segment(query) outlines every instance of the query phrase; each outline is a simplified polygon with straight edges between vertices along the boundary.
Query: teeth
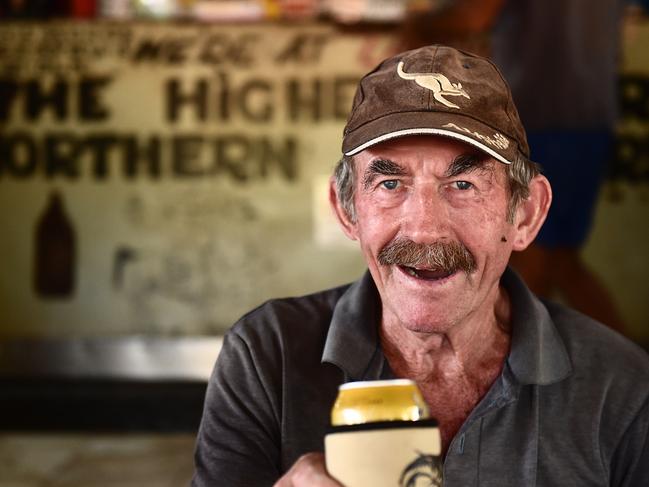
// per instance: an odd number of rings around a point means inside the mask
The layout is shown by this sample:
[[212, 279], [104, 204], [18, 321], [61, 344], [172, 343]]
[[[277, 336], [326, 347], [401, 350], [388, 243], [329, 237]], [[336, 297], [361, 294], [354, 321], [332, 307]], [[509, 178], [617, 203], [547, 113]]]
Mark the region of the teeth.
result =
[[419, 277], [417, 272], [414, 268], [410, 267], [406, 267], [408, 274], [414, 277]]
[[413, 267], [407, 266], [402, 266], [402, 270], [403, 268], [407, 274], [418, 279], [431, 280], [438, 280], [449, 276], [452, 272], [443, 272], [442, 270], [436, 271], [425, 269], [418, 269]]

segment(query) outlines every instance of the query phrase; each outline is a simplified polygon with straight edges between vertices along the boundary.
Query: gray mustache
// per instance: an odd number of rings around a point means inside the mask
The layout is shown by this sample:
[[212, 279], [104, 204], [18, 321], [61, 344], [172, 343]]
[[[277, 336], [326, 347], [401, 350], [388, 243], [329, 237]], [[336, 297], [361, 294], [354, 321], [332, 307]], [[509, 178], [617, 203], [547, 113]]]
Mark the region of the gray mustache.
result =
[[424, 268], [436, 271], [444, 271], [450, 273], [458, 271], [470, 273], [476, 270], [477, 265], [474, 257], [464, 245], [456, 241], [440, 241], [428, 244], [417, 243], [407, 238], [400, 237], [395, 239], [389, 243], [379, 252], [378, 261], [380, 265], [394, 265]]

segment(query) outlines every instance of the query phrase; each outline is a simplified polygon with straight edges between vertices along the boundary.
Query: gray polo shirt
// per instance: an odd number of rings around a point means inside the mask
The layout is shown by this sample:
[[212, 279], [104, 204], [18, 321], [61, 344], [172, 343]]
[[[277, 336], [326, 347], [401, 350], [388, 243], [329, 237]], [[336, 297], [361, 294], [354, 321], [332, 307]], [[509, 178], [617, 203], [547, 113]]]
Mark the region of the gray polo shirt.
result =
[[[454, 437], [444, 462], [444, 487], [489, 486], [649, 486], [649, 357], [643, 350], [607, 328], [582, 315], [564, 307], [539, 301], [512, 271], [507, 270], [501, 281], [512, 299], [512, 347], [501, 374]], [[367, 272], [357, 283], [303, 297], [270, 301], [243, 317], [227, 335], [208, 387], [203, 417], [196, 445], [194, 486], [270, 486], [305, 452], [321, 451], [331, 409], [339, 384], [352, 380], [368, 380], [394, 377], [380, 347], [377, 330], [381, 305], [371, 276]]]

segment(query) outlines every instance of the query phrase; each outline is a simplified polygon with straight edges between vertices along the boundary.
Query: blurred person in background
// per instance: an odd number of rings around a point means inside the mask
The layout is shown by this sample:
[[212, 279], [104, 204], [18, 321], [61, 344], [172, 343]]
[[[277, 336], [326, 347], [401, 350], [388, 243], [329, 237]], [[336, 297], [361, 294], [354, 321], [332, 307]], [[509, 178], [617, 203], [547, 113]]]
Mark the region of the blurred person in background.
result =
[[512, 263], [536, 293], [546, 297], [557, 291], [571, 306], [620, 331], [624, 329], [622, 320], [611, 297], [603, 284], [582, 259], [581, 250], [589, 234], [607, 162], [611, 159], [614, 146], [614, 131], [617, 118], [617, 93], [621, 32], [625, 2], [621, 0], [537, 0], [517, 1], [506, 2], [495, 29], [493, 39], [493, 58], [503, 70], [512, 90], [528, 133], [532, 158], [542, 164], [545, 174], [552, 183], [555, 199], [547, 220], [533, 245], [523, 252], [513, 255]]
[[489, 54], [502, 70], [511, 88], [528, 136], [532, 159], [540, 163], [553, 188], [553, 204], [547, 220], [533, 244], [524, 251], [512, 254], [512, 264], [536, 294], [546, 297], [558, 296], [577, 309], [619, 331], [624, 331], [623, 321], [606, 287], [584, 261], [581, 252], [590, 232], [599, 192], [614, 145], [614, 131], [617, 118], [617, 92], [621, 31], [626, 2], [621, 0], [454, 0], [441, 9], [427, 8], [425, 2], [411, 12], [404, 28], [404, 44], [409, 48], [440, 41]]

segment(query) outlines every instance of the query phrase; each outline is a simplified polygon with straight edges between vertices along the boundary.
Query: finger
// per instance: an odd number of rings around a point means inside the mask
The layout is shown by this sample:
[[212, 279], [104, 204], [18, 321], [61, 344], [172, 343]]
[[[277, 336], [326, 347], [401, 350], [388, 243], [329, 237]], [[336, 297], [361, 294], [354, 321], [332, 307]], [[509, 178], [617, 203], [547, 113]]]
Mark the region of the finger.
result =
[[342, 487], [342, 485], [329, 476], [326, 470], [324, 453], [309, 453], [299, 459], [300, 467], [296, 471], [293, 477], [293, 487]]
[[310, 453], [302, 456], [298, 460], [291, 468], [273, 487], [342, 487], [340, 484], [329, 476], [326, 471], [324, 455], [321, 453]]

